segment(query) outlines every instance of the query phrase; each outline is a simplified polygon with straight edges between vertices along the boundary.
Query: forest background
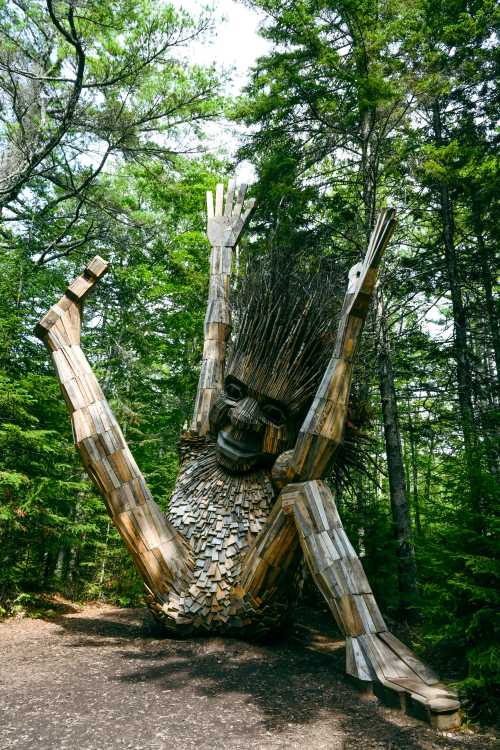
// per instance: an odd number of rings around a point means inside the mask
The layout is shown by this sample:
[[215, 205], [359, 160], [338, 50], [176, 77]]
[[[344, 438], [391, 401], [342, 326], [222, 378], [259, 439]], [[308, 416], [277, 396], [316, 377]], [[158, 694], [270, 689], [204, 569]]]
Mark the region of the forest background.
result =
[[[111, 261], [111, 271], [86, 306], [84, 346], [157, 500], [165, 509], [177, 473], [177, 436], [190, 415], [199, 369], [208, 274], [208, 247], [204, 232], [205, 192], [246, 159], [255, 166], [258, 207], [239, 255], [239, 269], [260, 254], [286, 251], [289, 261], [313, 269], [323, 256], [334, 257], [341, 274], [361, 258], [378, 209], [387, 203], [398, 207], [399, 226], [385, 261], [378, 298], [363, 338], [356, 376], [359, 409], [369, 418], [367, 453], [337, 493], [342, 515], [384, 612], [393, 622], [406, 623], [414, 646], [458, 681], [470, 716], [492, 720], [500, 691], [498, 521], [500, 331], [495, 287], [499, 172], [495, 126], [498, 116], [498, 8], [492, 0], [278, 0], [249, 0], [246, 5], [260, 13], [267, 52], [255, 62], [244, 91], [238, 92], [223, 65], [195, 65], [192, 50], [213, 38], [223, 22], [216, 11], [201, 10], [192, 17], [177, 5], [151, 0], [0, 0], [0, 615], [51, 607], [42, 595], [56, 591], [74, 600], [103, 599], [126, 606], [140, 602], [141, 584], [98, 495], [85, 476], [73, 446], [69, 421], [47, 354], [31, 333], [36, 322], [96, 253]], [[236, 128], [233, 153], [217, 144]]]

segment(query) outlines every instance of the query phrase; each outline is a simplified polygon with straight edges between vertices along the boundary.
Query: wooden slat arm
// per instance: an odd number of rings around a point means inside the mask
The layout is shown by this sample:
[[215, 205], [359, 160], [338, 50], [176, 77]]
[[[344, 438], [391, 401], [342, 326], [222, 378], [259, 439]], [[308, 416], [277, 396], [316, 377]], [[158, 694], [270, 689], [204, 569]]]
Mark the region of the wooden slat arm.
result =
[[291, 460], [288, 474], [290, 479], [317, 479], [324, 476], [335, 452], [342, 440], [346, 419], [351, 386], [353, 361], [376, 284], [381, 257], [395, 229], [395, 209], [389, 208], [381, 212], [371, 236], [364, 261], [354, 266], [349, 273], [349, 281], [341, 314], [334, 352], [312, 404], [301, 428]]
[[116, 527], [124, 540], [149, 591], [161, 601], [170, 589], [180, 589], [180, 582], [190, 575], [191, 561], [184, 540], [165, 518], [152, 497], [144, 478], [131, 453], [121, 430], [80, 346], [81, 302], [95, 284], [107, 271], [109, 263], [96, 256], [81, 275], [69, 287], [58, 303], [54, 305], [36, 326], [35, 333], [47, 346], [51, 353], [59, 382], [70, 413], [75, 443], [90, 477], [104, 498], [109, 513]]
[[230, 180], [226, 197], [225, 209], [223, 205], [223, 184], [218, 184], [216, 188], [215, 209], [212, 192], [207, 191], [207, 235], [211, 245], [209, 290], [207, 308], [204, 325], [204, 337], [203, 360], [199, 379], [191, 430], [201, 435], [207, 434], [209, 429], [209, 413], [214, 400], [223, 388], [226, 343], [231, 327], [231, 317], [229, 293], [233, 250], [239, 239], [255, 203], [253, 199], [245, 201], [246, 184], [241, 185], [235, 198], [235, 184]]

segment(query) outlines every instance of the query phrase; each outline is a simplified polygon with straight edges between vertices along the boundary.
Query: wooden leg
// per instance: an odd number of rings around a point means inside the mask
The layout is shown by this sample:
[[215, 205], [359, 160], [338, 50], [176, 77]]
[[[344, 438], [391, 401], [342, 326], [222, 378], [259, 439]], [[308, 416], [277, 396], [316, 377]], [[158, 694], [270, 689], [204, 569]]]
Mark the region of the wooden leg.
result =
[[107, 263], [97, 256], [79, 277], [73, 282], [59, 302], [51, 308], [37, 326], [36, 333], [44, 341], [52, 355], [57, 376], [71, 416], [75, 443], [89, 475], [103, 496], [112, 520], [125, 542], [146, 585], [148, 596], [160, 606], [171, 588], [177, 589], [190, 574], [191, 564], [186, 544], [180, 535], [166, 520], [152, 497], [144, 479], [127, 445], [122, 432], [80, 346], [81, 304], [83, 298], [107, 269]]
[[371, 683], [376, 694], [397, 704], [407, 712], [428, 720], [435, 728], [444, 729], [458, 726], [460, 722], [458, 711], [460, 706], [455, 694], [439, 681], [438, 677], [403, 644], [388, 631], [378, 607], [359, 559], [346, 534], [337, 511], [332, 493], [322, 480], [315, 480], [285, 486], [280, 495], [283, 511], [294, 519], [303, 551], [312, 575], [329, 606], [339, 627], [346, 637], [346, 672], [360, 682]]

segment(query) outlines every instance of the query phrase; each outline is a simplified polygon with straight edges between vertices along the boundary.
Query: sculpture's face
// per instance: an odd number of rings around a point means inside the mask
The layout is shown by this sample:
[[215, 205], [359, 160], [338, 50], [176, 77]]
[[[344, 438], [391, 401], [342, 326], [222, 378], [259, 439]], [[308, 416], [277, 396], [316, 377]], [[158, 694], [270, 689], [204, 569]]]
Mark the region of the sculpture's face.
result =
[[212, 407], [210, 414], [211, 433], [217, 436], [217, 458], [220, 465], [235, 473], [243, 473], [257, 466], [270, 466], [279, 455], [293, 445], [297, 437], [300, 421], [285, 404], [272, 399], [263, 394], [253, 391], [250, 383], [245, 383], [230, 375], [226, 378], [223, 391]]

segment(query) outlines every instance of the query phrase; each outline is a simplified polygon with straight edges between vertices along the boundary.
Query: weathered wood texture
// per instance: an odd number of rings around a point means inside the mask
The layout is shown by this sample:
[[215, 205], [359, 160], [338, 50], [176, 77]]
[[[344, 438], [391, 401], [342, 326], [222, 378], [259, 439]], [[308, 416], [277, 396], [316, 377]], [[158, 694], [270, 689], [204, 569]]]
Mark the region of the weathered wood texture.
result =
[[[248, 568], [254, 573], [255, 549], [261, 550], [262, 540], [275, 535], [276, 525], [272, 511], [274, 500], [273, 490], [267, 473], [262, 470], [255, 470], [245, 475], [235, 476], [224, 471], [217, 463], [214, 442], [186, 432], [181, 439], [182, 465], [169, 506], [168, 519], [182, 534], [192, 549], [195, 565], [192, 575], [180, 593], [172, 592], [165, 603], [148, 602], [152, 611], [165, 627], [177, 633], [226, 633], [257, 638], [281, 626], [286, 619], [291, 592], [290, 577], [299, 558], [290, 547], [286, 564], [266, 577], [266, 585], [248, 591], [241, 583]], [[292, 530], [296, 541], [296, 533], [292, 522]]]
[[[342, 437], [347, 411], [354, 355], [376, 281], [379, 261], [394, 228], [394, 211], [388, 210], [379, 217], [364, 260], [352, 269], [333, 356], [302, 427], [295, 449], [279, 455], [271, 476], [268, 469], [253, 468], [240, 475], [218, 463], [215, 441], [207, 435], [210, 408], [223, 386], [226, 339], [230, 328], [229, 291], [232, 252], [254, 203], [244, 204], [245, 186], [234, 201], [234, 187], [230, 185], [223, 211], [223, 186], [218, 184], [214, 209], [212, 193], [208, 194], [208, 235], [212, 246], [203, 360], [191, 430], [181, 437], [181, 467], [166, 519], [154, 502], [80, 345], [82, 300], [107, 270], [107, 263], [97, 256], [41, 321], [35, 330], [49, 348], [72, 420], [75, 442], [88, 472], [105, 499], [110, 514], [144, 580], [150, 610], [172, 633], [227, 633], [257, 637], [276, 629], [286, 621], [295, 568], [302, 553], [346, 640], [347, 672], [358, 681], [373, 683], [375, 689], [442, 729], [458, 724], [458, 703], [454, 695], [438, 682], [436, 676], [388, 632], [360, 562], [345, 533], [329, 488], [317, 478], [324, 474]], [[287, 378], [280, 369], [276, 381], [282, 389]], [[275, 428], [276, 445], [287, 442]], [[247, 407], [244, 397], [239, 401], [241, 416]], [[271, 452], [273, 445], [266, 434], [264, 444]], [[295, 477], [315, 480], [290, 483]], [[248, 418], [238, 427], [244, 435]], [[289, 482], [277, 499], [275, 491]]]
[[369, 245], [363, 262], [354, 266], [349, 273], [349, 282], [342, 310], [334, 352], [329, 365], [300, 431], [291, 462], [289, 476], [295, 480], [321, 478], [327, 471], [334, 454], [342, 439], [350, 394], [353, 360], [357, 348], [377, 279], [380, 260], [395, 228], [395, 209], [386, 209], [379, 217], [370, 239]]
[[257, 606], [277, 587], [287, 588], [287, 583], [290, 579], [290, 572], [296, 560], [299, 549], [299, 542], [295, 524], [291, 518], [285, 514], [279, 500], [275, 503], [267, 520], [267, 524], [251, 549], [244, 562], [240, 582], [241, 587], [245, 594], [250, 596]]
[[201, 435], [207, 434], [209, 430], [209, 414], [213, 403], [223, 386], [226, 343], [231, 327], [231, 318], [229, 294], [233, 250], [237, 243], [254, 205], [253, 198], [245, 202], [246, 185], [241, 185], [235, 198], [235, 185], [230, 181], [227, 192], [225, 206], [223, 204], [223, 184], [218, 184], [216, 188], [215, 209], [212, 192], [207, 192], [207, 235], [211, 245], [208, 301], [204, 325], [204, 340], [203, 357], [192, 422], [191, 429]]
[[182, 581], [190, 572], [192, 561], [186, 544], [181, 536], [165, 518], [153, 499], [144, 479], [127, 445], [122, 432], [80, 346], [82, 302], [97, 280], [107, 272], [108, 263], [96, 256], [81, 275], [70, 285], [65, 294], [49, 311], [36, 327], [36, 332], [50, 350], [61, 389], [71, 416], [74, 440], [88, 473], [105, 499], [108, 510], [115, 525], [125, 542], [148, 589], [161, 601], [170, 589], [179, 589]]
[[416, 658], [414, 654], [388, 631], [378, 607], [359, 559], [344, 530], [330, 490], [324, 482], [316, 480], [288, 485], [280, 494], [283, 511], [294, 518], [304, 556], [315, 582], [322, 593], [340, 629], [346, 636], [346, 672], [358, 680], [377, 684], [397, 698], [402, 708], [412, 712], [421, 710], [430, 723], [441, 728], [459, 725], [459, 705], [455, 694], [438, 681], [437, 675]]

